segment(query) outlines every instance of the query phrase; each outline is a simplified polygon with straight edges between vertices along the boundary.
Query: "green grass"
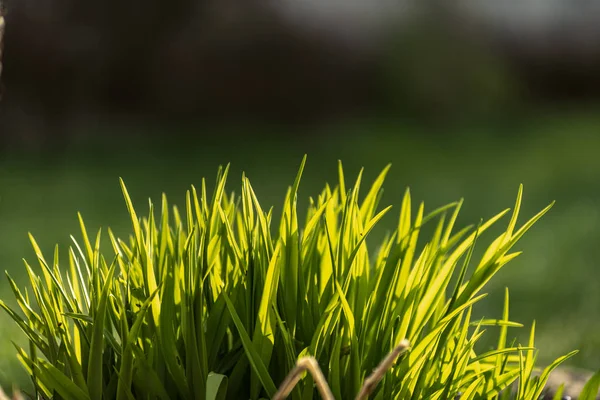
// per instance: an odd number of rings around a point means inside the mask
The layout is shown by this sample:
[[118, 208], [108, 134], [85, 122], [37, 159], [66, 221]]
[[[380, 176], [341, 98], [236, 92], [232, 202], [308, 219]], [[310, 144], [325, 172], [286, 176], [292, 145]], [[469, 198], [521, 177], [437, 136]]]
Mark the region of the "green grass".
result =
[[[397, 227], [370, 251], [366, 240], [376, 225], [392, 208], [380, 206], [388, 164], [362, 195], [362, 169], [352, 185], [339, 162], [337, 185], [326, 185], [319, 195], [311, 198], [305, 218], [298, 217], [298, 193], [306, 157], [287, 192], [278, 222], [273, 220], [273, 209], [262, 207], [247, 177], [243, 173], [238, 196], [227, 192], [229, 168], [220, 169], [211, 195], [203, 178], [201, 186], [187, 191], [184, 209], [170, 206], [164, 194], [156, 207], [150, 200], [147, 216], [140, 219], [123, 180], [121, 186], [131, 223], [131, 234], [121, 239], [106, 229], [112, 252], [102, 250], [102, 230], [91, 237], [80, 215], [80, 239], [68, 248], [68, 265], [62, 264], [58, 245], [49, 260], [30, 235], [41, 274], [25, 261], [31, 288], [23, 290], [7, 275], [22, 314], [0, 300], [0, 305], [28, 337], [29, 346], [15, 345], [19, 359], [31, 375], [35, 397], [71, 399], [142, 398], [217, 400], [242, 398], [314, 398], [314, 379], [297, 379], [292, 386], [277, 388], [294, 366], [308, 356], [327, 374], [317, 384], [328, 399], [365, 398], [369, 392], [376, 398], [453, 398], [461, 393], [461, 399], [501, 399], [537, 400], [542, 393], [550, 372], [577, 352], [560, 357], [532, 380], [537, 360], [534, 323], [525, 345], [508, 342], [508, 329], [524, 326], [509, 319], [509, 298], [507, 289], [501, 319], [472, 319], [472, 307], [485, 297], [481, 292], [498, 271], [522, 253], [510, 251], [530, 228], [551, 209], [553, 203], [517, 226], [522, 205], [522, 186], [506, 227], [487, 245], [479, 261], [472, 260], [474, 248], [510, 210], [505, 210], [475, 226], [456, 227], [463, 200], [426, 212], [423, 202], [416, 207], [408, 189], [399, 208]], [[499, 330], [496, 348], [485, 353], [475, 349], [488, 326]], [[395, 354], [371, 379], [364, 380], [390, 352]], [[519, 379], [515, 395], [501, 392]], [[431, 237], [422, 237], [426, 225], [433, 226]]]
[[[575, 348], [582, 351], [569, 362], [596, 370], [600, 346], [596, 333], [600, 327], [595, 316], [600, 313], [595, 263], [599, 255], [598, 204], [600, 197], [596, 184], [600, 170], [597, 154], [600, 141], [594, 134], [599, 124], [593, 118], [583, 123], [581, 118], [538, 120], [520, 127], [510, 141], [489, 136], [482, 127], [480, 135], [449, 136], [443, 140], [427, 138], [427, 132], [399, 125], [378, 123], [353, 126], [330, 137], [311, 136], [281, 139], [265, 136], [237, 137], [237, 146], [221, 146], [216, 142], [155, 143], [147, 138], [139, 142], [120, 138], [104, 146], [74, 148], [58, 161], [43, 165], [29, 155], [16, 155], [4, 159], [1, 172], [0, 215], [0, 260], [21, 285], [26, 284], [21, 258], [33, 259], [27, 236], [29, 230], [36, 236], [44, 253], [51, 252], [56, 241], [64, 246], [69, 244], [69, 234], [77, 231], [76, 211], [82, 211], [90, 230], [110, 226], [120, 237], [129, 231], [128, 217], [118, 190], [118, 177], [122, 175], [136, 204], [142, 204], [148, 196], [157, 198], [164, 190], [176, 204], [185, 205], [182, 192], [215, 169], [218, 164], [233, 160], [231, 176], [239, 176], [242, 169], [248, 172], [261, 203], [278, 204], [302, 154], [310, 154], [299, 196], [300, 205], [310, 196], [319, 192], [324, 181], [336, 181], [335, 161], [343, 158], [348, 176], [356, 175], [361, 166], [366, 166], [364, 180], [369, 181], [390, 160], [393, 166], [387, 178], [383, 203], [400, 204], [405, 186], [410, 186], [413, 196], [437, 207], [464, 196], [465, 206], [458, 223], [465, 224], [489, 217], [512, 202], [516, 185], [522, 181], [527, 189], [527, 200], [521, 213], [533, 213], [555, 198], [557, 205], [521, 243], [526, 252], [500, 272], [487, 288], [491, 295], [474, 310], [475, 315], [496, 316], [502, 312], [501, 302], [505, 285], [511, 288], [511, 316], [518, 321], [537, 319], [536, 342], [542, 350], [540, 362], [545, 363]], [[14, 349], [8, 340], [19, 335], [14, 325], [0, 315], [0, 380], [7, 383], [24, 376], [14, 361]], [[378, 241], [395, 223], [393, 216], [385, 216], [371, 236]], [[4, 279], [0, 288], [1, 297], [6, 299], [9, 288]]]

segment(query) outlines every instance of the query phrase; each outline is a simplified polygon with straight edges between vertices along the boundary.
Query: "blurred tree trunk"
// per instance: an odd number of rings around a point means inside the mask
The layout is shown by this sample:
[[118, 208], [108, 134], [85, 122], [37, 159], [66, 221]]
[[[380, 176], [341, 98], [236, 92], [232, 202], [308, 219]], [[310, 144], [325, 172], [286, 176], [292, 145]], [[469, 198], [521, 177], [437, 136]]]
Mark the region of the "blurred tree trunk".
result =
[[5, 19], [4, 18], [4, 6], [1, 0], [0, 1], [0, 99], [1, 101], [3, 91], [2, 88], [2, 56], [4, 44]]

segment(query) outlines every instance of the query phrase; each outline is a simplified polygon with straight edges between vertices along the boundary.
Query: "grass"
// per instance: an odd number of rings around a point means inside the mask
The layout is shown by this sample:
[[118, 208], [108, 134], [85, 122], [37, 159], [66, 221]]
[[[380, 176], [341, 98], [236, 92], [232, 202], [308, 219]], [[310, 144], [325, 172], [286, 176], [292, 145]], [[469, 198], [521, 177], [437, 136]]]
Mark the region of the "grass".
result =
[[[148, 194], [155, 198], [163, 191], [173, 196], [184, 192], [190, 182], [194, 182], [225, 160], [234, 160], [231, 173], [240, 175], [242, 166], [252, 177], [257, 194], [265, 204], [281, 204], [286, 182], [295, 172], [297, 159], [305, 152], [310, 153], [312, 161], [306, 166], [301, 194], [317, 193], [323, 182], [336, 180], [332, 160], [344, 158], [348, 175], [355, 175], [361, 166], [367, 166], [364, 179], [370, 181], [389, 159], [394, 165], [387, 178], [385, 201], [395, 205], [401, 201], [404, 187], [411, 186], [413, 195], [431, 205], [439, 205], [464, 196], [467, 203], [457, 223], [469, 223], [490, 215], [510, 202], [516, 182], [525, 182], [528, 201], [523, 207], [523, 213], [532, 213], [550, 199], [558, 200], [554, 210], [539, 223], [535, 233], [522, 239], [522, 245], [527, 251], [508, 268], [501, 270], [488, 287], [490, 295], [473, 310], [475, 316], [499, 315], [505, 286], [511, 287], [512, 316], [518, 321], [537, 319], [537, 343], [542, 350], [540, 362], [547, 363], [573, 349], [580, 349], [580, 353], [568, 361], [572, 364], [597, 370], [600, 344], [595, 333], [600, 328], [592, 315], [598, 315], [597, 275], [593, 272], [598, 253], [598, 203], [600, 192], [595, 186], [600, 168], [595, 154], [600, 144], [594, 133], [599, 125], [593, 118], [562, 117], [537, 119], [516, 129], [514, 141], [491, 137], [481, 126], [476, 135], [452, 136], [442, 141], [429, 139], [426, 131], [400, 125], [376, 123], [349, 127], [330, 137], [297, 137], [290, 139], [254, 136], [237, 138], [238, 146], [231, 148], [210, 140], [202, 146], [182, 140], [180, 146], [174, 141], [154, 143], [149, 139], [126, 138], [126, 132], [109, 146], [75, 147], [57, 161], [42, 165], [31, 156], [15, 154], [2, 159], [0, 213], [0, 260], [20, 285], [25, 285], [21, 257], [34, 257], [27, 240], [27, 231], [33, 232], [45, 253], [52, 252], [54, 242], [59, 241], [63, 247], [69, 244], [67, 236], [78, 229], [74, 211], [81, 210], [90, 229], [111, 226], [119, 237], [128, 233], [127, 214], [117, 189], [117, 177], [123, 173], [132, 197], [140, 204]], [[20, 366], [14, 363], [14, 350], [8, 338], [25, 343], [13, 324], [0, 314], [0, 380], [5, 384], [16, 381], [24, 382]], [[371, 238], [377, 242], [396, 221], [387, 214], [372, 233]], [[0, 285], [0, 297], [6, 298], [10, 292], [4, 280]], [[401, 133], [407, 129], [418, 133], [410, 136]], [[174, 201], [182, 205], [185, 199], [181, 196]], [[366, 141], [363, 132], [374, 132]], [[495, 344], [491, 340], [484, 346], [491, 349]], [[569, 131], [569, 140], [565, 140], [564, 131]], [[528, 335], [518, 335], [525, 342]]]
[[[317, 365], [326, 366], [330, 398], [362, 398], [365, 390], [374, 390], [378, 398], [448, 398], [464, 392], [463, 398], [493, 398], [520, 377], [516, 399], [538, 399], [551, 370], [576, 352], [554, 361], [538, 380], [529, 379], [535, 365], [534, 326], [527, 346], [507, 346], [507, 328], [523, 326], [509, 320], [508, 291], [501, 320], [471, 320], [472, 306], [484, 297], [479, 292], [502, 267], [521, 254], [509, 252], [519, 239], [552, 207], [548, 206], [520, 227], [516, 226], [521, 206], [522, 188], [507, 228], [491, 243], [471, 272], [471, 258], [478, 238], [508, 212], [504, 211], [473, 228], [454, 229], [462, 201], [425, 213], [421, 203], [415, 216], [409, 191], [404, 195], [397, 228], [373, 251], [368, 250], [366, 238], [391, 207], [378, 210], [384, 181], [390, 167], [384, 169], [359, 203], [362, 171], [349, 189], [340, 163], [338, 185], [326, 187], [311, 201], [303, 227], [298, 216], [298, 191], [305, 160], [286, 196], [277, 234], [272, 232], [273, 209], [263, 209], [248, 179], [243, 175], [240, 195], [226, 194], [229, 167], [219, 171], [212, 197], [208, 195], [206, 182], [186, 193], [185, 209], [171, 208], [163, 194], [157, 218], [152, 201], [146, 218], [139, 218], [125, 184], [121, 183], [132, 225], [132, 234], [122, 240], [107, 230], [113, 254], [105, 256], [101, 249], [102, 230], [91, 239], [80, 215], [81, 240], [69, 248], [69, 268], [61, 267], [58, 247], [49, 263], [34, 238], [30, 238], [43, 274], [39, 274], [26, 262], [32, 292], [24, 291], [7, 275], [24, 318], [4, 302], [0, 304], [25, 333], [29, 342], [28, 350], [16, 345], [18, 357], [31, 375], [35, 396], [71, 399], [134, 398], [278, 398], [277, 387], [301, 356], [310, 356]], [[406, 350], [408, 343], [415, 343], [390, 372], [380, 374], [381, 388], [361, 389], [366, 375], [399, 344]], [[478, 355], [474, 348], [487, 325], [501, 327], [497, 349]], [[314, 396], [313, 380], [295, 380], [296, 385], [280, 389], [298, 399]], [[423, 248], [419, 243], [420, 230], [430, 221], [436, 229]]]
[[[362, 169], [353, 184], [349, 184], [340, 162], [336, 186], [326, 185], [317, 197], [311, 197], [303, 224], [298, 212], [298, 191], [305, 164], [304, 158], [293, 184], [288, 188], [277, 229], [273, 229], [273, 209], [263, 209], [245, 173], [238, 196], [225, 191], [229, 168], [220, 169], [211, 196], [203, 179], [200, 188], [187, 190], [184, 209], [170, 206], [164, 193], [158, 208], [150, 201], [147, 217], [139, 218], [124, 181], [120, 181], [131, 223], [131, 234], [121, 239], [108, 229], [112, 255], [101, 250], [102, 230], [91, 237], [80, 214], [81, 239], [68, 249], [68, 268], [61, 265], [58, 245], [48, 262], [33, 236], [29, 236], [41, 268], [41, 275], [25, 262], [32, 292], [19, 290], [17, 283], [7, 275], [22, 315], [2, 301], [1, 305], [26, 335], [30, 344], [27, 349], [15, 344], [19, 358], [31, 376], [35, 396], [75, 399], [130, 398], [194, 399], [281, 398], [288, 393], [294, 400], [314, 397], [314, 379], [290, 378], [289, 384], [276, 389], [296, 363], [311, 360], [313, 377], [319, 377], [320, 367], [326, 371], [328, 385], [321, 376], [316, 382], [325, 399], [366, 398], [372, 391], [374, 398], [464, 398], [538, 399], [552, 370], [577, 352], [557, 358], [535, 380], [532, 376], [537, 360], [534, 323], [526, 345], [506, 342], [508, 329], [524, 326], [509, 319], [509, 298], [507, 289], [501, 319], [472, 319], [472, 307], [486, 296], [480, 292], [500, 269], [521, 254], [510, 250], [553, 205], [548, 206], [518, 227], [522, 198], [522, 186], [506, 227], [487, 245], [478, 262], [472, 262], [474, 250], [490, 228], [509, 213], [507, 209], [475, 226], [461, 229], [455, 226], [463, 200], [426, 212], [422, 202], [416, 210], [408, 190], [403, 198], [396, 227], [371, 251], [366, 238], [392, 206], [379, 209], [387, 165], [359, 201], [363, 179]], [[489, 325], [500, 330], [495, 349], [480, 353], [475, 347]], [[425, 225], [432, 225], [432, 234], [422, 244]], [[504, 390], [519, 378], [515, 395]], [[585, 390], [598, 391], [593, 378]]]

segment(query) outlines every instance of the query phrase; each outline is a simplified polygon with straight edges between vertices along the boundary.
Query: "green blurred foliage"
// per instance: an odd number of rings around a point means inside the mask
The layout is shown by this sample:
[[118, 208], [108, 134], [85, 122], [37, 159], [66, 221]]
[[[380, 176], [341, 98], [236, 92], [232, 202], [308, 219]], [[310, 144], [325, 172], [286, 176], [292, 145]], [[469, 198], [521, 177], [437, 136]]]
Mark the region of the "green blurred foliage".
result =
[[515, 114], [524, 104], [523, 89], [506, 56], [500, 53], [487, 36], [482, 31], [470, 26], [467, 21], [457, 20], [436, 16], [419, 18], [404, 24], [390, 33], [381, 62], [381, 81], [386, 100], [399, 113], [427, 118], [460, 121], [496, 117], [500, 115]]

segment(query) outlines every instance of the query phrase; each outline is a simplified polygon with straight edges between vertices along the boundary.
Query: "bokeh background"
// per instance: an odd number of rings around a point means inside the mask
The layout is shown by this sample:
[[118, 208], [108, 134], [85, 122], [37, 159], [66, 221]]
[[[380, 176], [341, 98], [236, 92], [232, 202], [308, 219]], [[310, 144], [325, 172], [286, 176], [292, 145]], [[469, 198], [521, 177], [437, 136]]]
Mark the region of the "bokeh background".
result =
[[[231, 162], [230, 190], [236, 190], [243, 170], [249, 175], [263, 204], [279, 206], [304, 154], [309, 155], [300, 193], [303, 207], [329, 181], [336, 180], [337, 160], [342, 160], [349, 180], [364, 166], [366, 183], [392, 162], [383, 203], [396, 206], [374, 234], [374, 240], [394, 226], [405, 188], [429, 210], [465, 197], [459, 225], [473, 224], [513, 205], [520, 182], [525, 186], [521, 223], [555, 199], [557, 205], [518, 243], [524, 254], [501, 271], [488, 288], [491, 295], [477, 308], [478, 316], [500, 317], [504, 287], [511, 288], [511, 317], [527, 327], [509, 332], [522, 339], [535, 318], [542, 364], [575, 348], [581, 351], [569, 364], [590, 369], [600, 368], [600, 44], [600, 1], [592, 0], [422, 0], [418, 2], [389, 0], [106, 0], [99, 2], [68, 0], [5, 0], [6, 25], [0, 110], [0, 267], [25, 286], [24, 258], [36, 265], [27, 235], [30, 231], [49, 255], [57, 242], [65, 255], [72, 235], [79, 239], [77, 212], [81, 211], [90, 230], [110, 227], [119, 235], [129, 234], [129, 222], [117, 179], [123, 176], [141, 213], [146, 211], [147, 197], [157, 200], [162, 192], [180, 206], [188, 187], [206, 177], [211, 184], [219, 165]], [[0, 313], [0, 385], [27, 384], [10, 341], [23, 342], [20, 332], [4, 313]], [[1, 277], [0, 297], [14, 305], [7, 280]]]

